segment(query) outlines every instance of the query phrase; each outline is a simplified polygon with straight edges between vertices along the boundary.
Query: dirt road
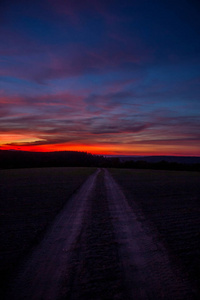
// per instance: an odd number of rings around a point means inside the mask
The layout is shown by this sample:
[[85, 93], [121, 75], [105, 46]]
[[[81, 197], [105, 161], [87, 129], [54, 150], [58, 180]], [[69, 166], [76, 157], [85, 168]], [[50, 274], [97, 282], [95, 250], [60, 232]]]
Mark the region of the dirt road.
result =
[[141, 224], [137, 217], [138, 209], [136, 205], [134, 211], [130, 208], [122, 191], [107, 170], [99, 171], [89, 177], [83, 186], [68, 202], [63, 210], [58, 216], [44, 239], [38, 246], [25, 263], [7, 295], [7, 299], [51, 300], [56, 299], [133, 299], [194, 299], [188, 282], [177, 268], [171, 267], [167, 251], [157, 238], [155, 233], [151, 233], [144, 220]]

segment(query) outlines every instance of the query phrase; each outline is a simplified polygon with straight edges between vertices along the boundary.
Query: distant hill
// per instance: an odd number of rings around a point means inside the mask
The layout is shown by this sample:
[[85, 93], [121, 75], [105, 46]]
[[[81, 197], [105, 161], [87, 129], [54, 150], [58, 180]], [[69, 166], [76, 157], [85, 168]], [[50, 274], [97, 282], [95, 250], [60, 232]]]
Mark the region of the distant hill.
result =
[[178, 156], [118, 156], [120, 160], [120, 162], [133, 161], [145, 161], [151, 163], [157, 163], [163, 161], [164, 161], [171, 163], [188, 164], [199, 164], [200, 162], [200, 157], [179, 156]]

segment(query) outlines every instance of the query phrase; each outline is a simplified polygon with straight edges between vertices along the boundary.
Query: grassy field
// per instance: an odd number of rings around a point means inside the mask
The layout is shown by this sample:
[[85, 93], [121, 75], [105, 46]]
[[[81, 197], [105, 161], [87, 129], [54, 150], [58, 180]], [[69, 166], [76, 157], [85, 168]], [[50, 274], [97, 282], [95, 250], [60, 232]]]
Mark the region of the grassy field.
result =
[[133, 201], [135, 201], [145, 217], [150, 223], [152, 227], [157, 229], [159, 236], [169, 251], [171, 256], [172, 262], [175, 261], [180, 264], [196, 286], [200, 286], [200, 173], [192, 172], [166, 171], [140, 170], [109, 169], [112, 175], [122, 188], [129, 202], [129, 206], [133, 205]]
[[93, 168], [47, 168], [43, 169], [26, 169], [4, 170], [0, 170], [0, 246], [0, 275], [1, 277], [0, 288], [5, 287], [10, 276], [11, 276], [18, 264], [31, 249], [42, 237], [47, 227], [72, 194], [79, 188], [89, 175], [96, 170]]

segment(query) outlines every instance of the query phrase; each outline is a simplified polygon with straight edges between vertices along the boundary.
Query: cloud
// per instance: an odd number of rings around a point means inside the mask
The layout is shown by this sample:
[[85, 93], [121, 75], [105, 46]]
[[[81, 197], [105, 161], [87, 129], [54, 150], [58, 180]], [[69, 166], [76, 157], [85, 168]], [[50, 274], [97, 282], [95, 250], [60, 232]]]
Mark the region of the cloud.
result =
[[88, 94], [88, 96], [84, 96], [77, 94], [66, 93], [42, 94], [35, 97], [20, 96], [12, 97], [1, 94], [0, 103], [1, 133], [24, 133], [36, 136], [44, 141], [40, 143], [54, 143], [67, 142], [77, 140], [81, 141], [98, 136], [106, 140], [112, 137], [112, 141], [116, 140], [117, 134], [132, 134], [132, 141], [139, 136], [141, 141], [157, 140], [176, 139], [198, 139], [200, 125], [198, 116], [180, 115], [176, 111], [163, 109], [144, 110], [145, 105], [138, 105], [137, 100], [134, 105], [134, 93], [124, 90], [122, 84], [122, 90], [116, 93], [100, 94]]
[[5, 31], [0, 32], [3, 43], [0, 52], [3, 58], [0, 62], [1, 69], [0, 76], [10, 76], [18, 78], [33, 80], [38, 83], [43, 83], [48, 80], [78, 76], [83, 76], [87, 74], [102, 74], [110, 72], [135, 68], [144, 64], [151, 60], [151, 53], [147, 48], [132, 44], [117, 44], [114, 42], [110, 41], [96, 47], [82, 44], [83, 43], [72, 43], [64, 44], [62, 48], [58, 45], [44, 44], [32, 39], [29, 43], [29, 37], [24, 37], [14, 33]]
[[115, 120], [117, 119], [111, 120], [102, 120], [102, 124], [96, 124], [92, 126], [92, 133], [95, 134], [108, 134], [106, 133], [112, 134], [127, 133], [131, 133], [133, 134], [141, 132], [148, 128], [151, 125], [149, 124], [137, 123], [132, 120], [131, 121], [124, 119], [125, 120], [121, 119]]
[[107, 20], [111, 19], [115, 16], [108, 11], [109, 5], [109, 1], [105, 1], [93, 0], [94, 1], [87, 0], [83, 1], [79, 0], [67, 0], [69, 1], [61, 0], [57, 0], [56, 2], [52, 0], [47, 0], [54, 12], [61, 14], [59, 15], [64, 15], [68, 17], [70, 22], [75, 25], [79, 25], [81, 20], [81, 16], [85, 13], [90, 13], [91, 15], [96, 14], [103, 17]]
[[59, 53], [61, 54], [55, 52], [49, 55], [49, 60], [46, 65], [40, 69], [36, 75], [35, 73], [35, 79], [39, 81], [47, 80], [51, 80], [57, 78], [61, 78], [77, 76], [82, 76], [88, 74], [102, 74], [107, 73], [113, 71], [117, 71], [129, 68], [142, 64], [148, 60], [148, 51], [146, 50], [140, 51], [136, 49], [128, 48], [121, 49], [119, 46], [117, 49], [116, 45], [108, 45], [104, 46], [100, 49], [88, 49], [80, 45], [74, 45], [70, 50], [65, 53]]
[[10, 145], [42, 145], [63, 143], [67, 143], [76, 141], [83, 142], [94, 140], [101, 135], [99, 142], [103, 139], [109, 139], [108, 134], [125, 133], [138, 133], [146, 129], [149, 125], [130, 120], [126, 120], [127, 112], [122, 110], [117, 115], [115, 109], [121, 105], [118, 99], [130, 95], [122, 92], [114, 94], [104, 95], [103, 102], [99, 101], [98, 105], [102, 105], [104, 117], [99, 113], [95, 115], [93, 112], [88, 110], [87, 105], [94, 105], [98, 100], [98, 95], [87, 99], [79, 95], [66, 93], [50, 94], [46, 94], [35, 97], [9, 97], [4, 95], [0, 98], [0, 102], [4, 108], [4, 112], [1, 116], [1, 125], [0, 134], [8, 134], [28, 135], [36, 140], [32, 142], [18, 142], [10, 143]]

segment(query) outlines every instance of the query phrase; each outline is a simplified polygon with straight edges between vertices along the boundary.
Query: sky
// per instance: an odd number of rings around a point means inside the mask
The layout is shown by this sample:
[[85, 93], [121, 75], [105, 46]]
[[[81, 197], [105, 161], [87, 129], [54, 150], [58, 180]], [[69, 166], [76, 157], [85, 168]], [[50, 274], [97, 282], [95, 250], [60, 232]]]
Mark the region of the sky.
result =
[[198, 0], [161, 0], [56, 0], [0, 0], [0, 150], [50, 151], [84, 151], [95, 154], [116, 155], [161, 155], [200, 156], [200, 24], [199, 20], [200, 4]]

